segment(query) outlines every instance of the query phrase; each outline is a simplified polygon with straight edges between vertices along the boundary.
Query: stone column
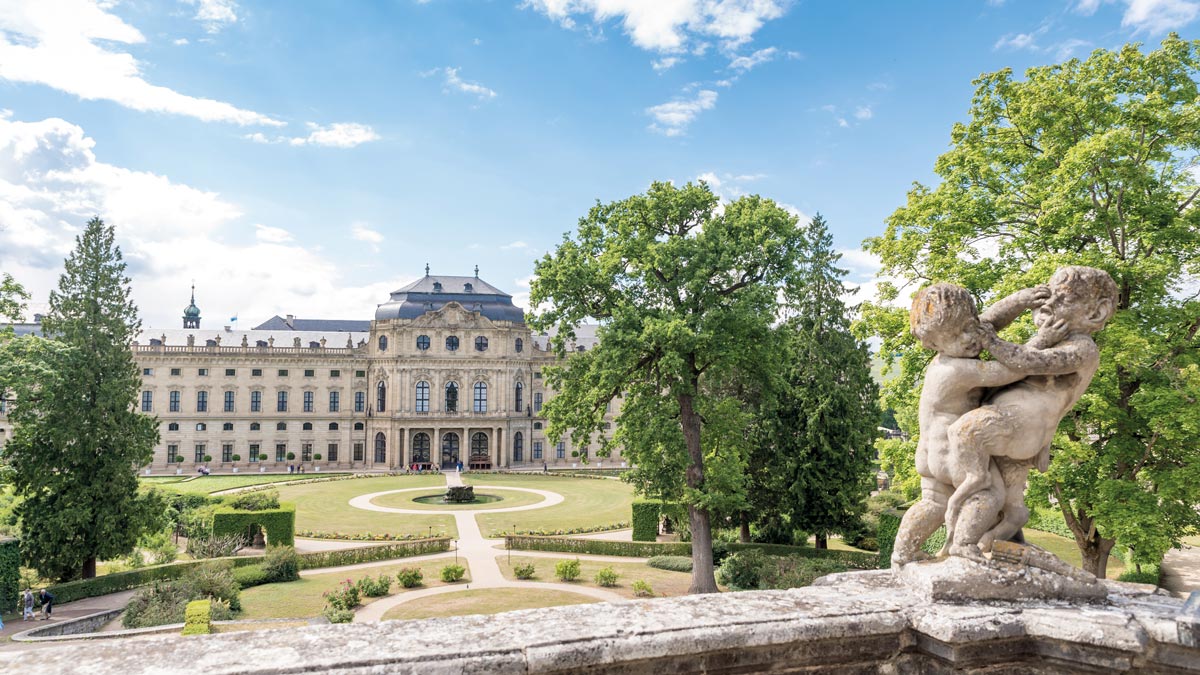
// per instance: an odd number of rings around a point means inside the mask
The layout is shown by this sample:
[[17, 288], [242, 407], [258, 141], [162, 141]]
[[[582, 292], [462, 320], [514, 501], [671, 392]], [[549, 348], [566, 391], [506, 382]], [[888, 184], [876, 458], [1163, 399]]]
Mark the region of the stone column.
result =
[[441, 464], [442, 442], [443, 429], [435, 425], [434, 430], [434, 437], [431, 443], [431, 452], [430, 461], [431, 465], [438, 466], [440, 469]]
[[406, 456], [408, 441], [407, 437], [408, 431], [404, 426], [400, 427], [398, 435], [399, 439], [396, 457], [399, 466], [396, 468], [403, 468], [407, 467], [409, 463]]

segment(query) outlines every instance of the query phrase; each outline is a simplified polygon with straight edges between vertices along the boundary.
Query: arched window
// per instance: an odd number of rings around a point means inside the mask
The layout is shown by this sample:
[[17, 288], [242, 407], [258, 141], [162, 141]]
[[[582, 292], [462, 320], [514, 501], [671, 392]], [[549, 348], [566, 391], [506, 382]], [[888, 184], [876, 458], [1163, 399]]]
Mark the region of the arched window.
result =
[[388, 341], [386, 336], [380, 336], [378, 339], [378, 350], [382, 352], [387, 350]]
[[415, 411], [419, 413], [429, 413], [429, 393], [430, 387], [428, 381], [420, 381], [416, 384], [415, 401]]
[[382, 413], [386, 411], [386, 384], [382, 381], [380, 381], [377, 386], [377, 397], [376, 412]]
[[523, 350], [523, 338], [516, 338], [515, 343], [515, 351], [520, 354]]
[[386, 463], [386, 439], [384, 433], [378, 432], [375, 437], [375, 463]]
[[354, 431], [361, 431], [365, 429], [364, 423], [362, 422], [356, 422], [353, 427]]
[[487, 384], [483, 382], [477, 382], [474, 386], [474, 405], [473, 410], [477, 413], [487, 413]]
[[222, 431], [233, 431], [234, 428], [232, 423], [225, 422], [227, 423], [223, 423]]
[[484, 463], [489, 462], [488, 443], [488, 438], [486, 434], [482, 432], [477, 432], [472, 435], [471, 440], [470, 460], [472, 464]]
[[430, 340], [429, 336], [425, 335], [421, 335], [417, 337], [416, 344], [417, 349], [421, 351], [425, 351], [429, 349], [430, 345]]
[[459, 455], [460, 443], [458, 434], [453, 432], [448, 432], [443, 435], [442, 442], [441, 459], [442, 468], [452, 468], [460, 459]]
[[174, 422], [168, 424], [168, 431], [179, 431], [179, 424]]
[[304, 422], [302, 426], [302, 430], [305, 431], [312, 431], [313, 427], [312, 423], [308, 422]]
[[519, 381], [515, 383], [515, 411], [519, 414], [524, 412], [523, 393], [523, 383]]
[[259, 431], [261, 428], [260, 423], [254, 422], [250, 424], [250, 430], [253, 431]]
[[487, 350], [488, 346], [488, 341], [486, 337], [482, 336], [478, 336], [475, 340], [475, 349], [481, 352]]
[[447, 351], [456, 351], [459, 347], [459, 338], [456, 336], [450, 336], [446, 338], [445, 344]]
[[287, 424], [284, 422], [278, 422], [277, 425], [277, 431], [286, 431], [287, 429]]
[[425, 433], [419, 433], [414, 436], [412, 444], [412, 461], [415, 463], [426, 464], [430, 462], [430, 437]]
[[339, 424], [336, 422], [331, 422], [328, 426], [328, 430], [333, 431], [339, 430]]
[[195, 427], [196, 431], [206, 431], [206, 423], [197, 423]]
[[513, 462], [523, 462], [523, 436], [522, 432], [518, 431], [514, 433], [513, 440]]
[[445, 412], [458, 412], [458, 385], [453, 381], [447, 383], [445, 387]]

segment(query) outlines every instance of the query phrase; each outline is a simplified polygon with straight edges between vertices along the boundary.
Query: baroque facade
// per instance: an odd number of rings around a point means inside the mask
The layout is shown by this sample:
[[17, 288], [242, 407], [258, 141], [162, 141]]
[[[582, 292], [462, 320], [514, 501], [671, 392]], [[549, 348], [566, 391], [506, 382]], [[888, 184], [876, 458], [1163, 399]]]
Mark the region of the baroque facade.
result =
[[[430, 276], [393, 292], [371, 321], [310, 320], [278, 316], [252, 329], [203, 329], [194, 296], [183, 314], [185, 329], [146, 330], [132, 347], [144, 379], [138, 409], [159, 419], [162, 431], [149, 472], [194, 471], [201, 465], [220, 470], [275, 471], [302, 464], [309, 470], [383, 470], [463, 466], [478, 469], [576, 465], [589, 449], [572, 447], [568, 438], [552, 445], [545, 435], [540, 410], [550, 394], [542, 380], [541, 367], [555, 362], [544, 335], [533, 335], [509, 295], [476, 277]], [[587, 350], [596, 340], [583, 329], [574, 348]], [[604, 463], [621, 462], [618, 450]], [[7, 427], [0, 412], [0, 428]]]

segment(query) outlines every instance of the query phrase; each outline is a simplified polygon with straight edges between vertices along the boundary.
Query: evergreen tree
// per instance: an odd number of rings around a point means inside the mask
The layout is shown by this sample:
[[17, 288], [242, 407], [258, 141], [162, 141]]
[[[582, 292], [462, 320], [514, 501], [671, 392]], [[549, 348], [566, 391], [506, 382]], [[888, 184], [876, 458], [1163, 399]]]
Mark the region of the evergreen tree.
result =
[[872, 447], [880, 417], [868, 348], [850, 332], [849, 312], [842, 299], [844, 270], [835, 267], [841, 256], [834, 249], [823, 217], [816, 215], [804, 230], [809, 249], [798, 273], [798, 286], [790, 292], [793, 315], [781, 328], [786, 374], [772, 419], [775, 428], [773, 450], [768, 459], [767, 492], [779, 500], [779, 511], [788, 517], [791, 528], [815, 533], [818, 548], [825, 548], [828, 533], [853, 531], [858, 525], [865, 500], [873, 484], [874, 454]]
[[17, 493], [23, 497], [18, 513], [22, 520], [23, 554], [43, 575], [62, 580], [94, 577], [97, 558], [110, 559], [130, 553], [143, 531], [156, 526], [162, 509], [155, 498], [138, 494], [137, 467], [148, 463], [158, 436], [156, 419], [136, 412], [135, 406], [142, 381], [129, 347], [140, 326], [119, 249], [115, 246], [113, 228], [94, 217], [76, 240], [76, 248], [66, 261], [64, 274], [50, 297], [50, 311], [43, 323], [44, 332], [66, 349], [43, 350], [50, 367], [16, 379], [17, 400], [13, 410], [14, 436], [5, 451]]

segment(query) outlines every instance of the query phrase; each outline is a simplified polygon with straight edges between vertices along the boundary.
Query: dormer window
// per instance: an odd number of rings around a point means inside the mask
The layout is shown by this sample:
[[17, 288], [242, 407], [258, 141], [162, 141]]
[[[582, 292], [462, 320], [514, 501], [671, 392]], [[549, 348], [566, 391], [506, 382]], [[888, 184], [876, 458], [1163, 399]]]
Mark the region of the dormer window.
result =
[[473, 290], [473, 285], [469, 282], [464, 284], [464, 291], [469, 293], [474, 291]]
[[433, 284], [433, 292], [438, 293], [442, 292], [442, 284], [439, 282], [435, 281]]

